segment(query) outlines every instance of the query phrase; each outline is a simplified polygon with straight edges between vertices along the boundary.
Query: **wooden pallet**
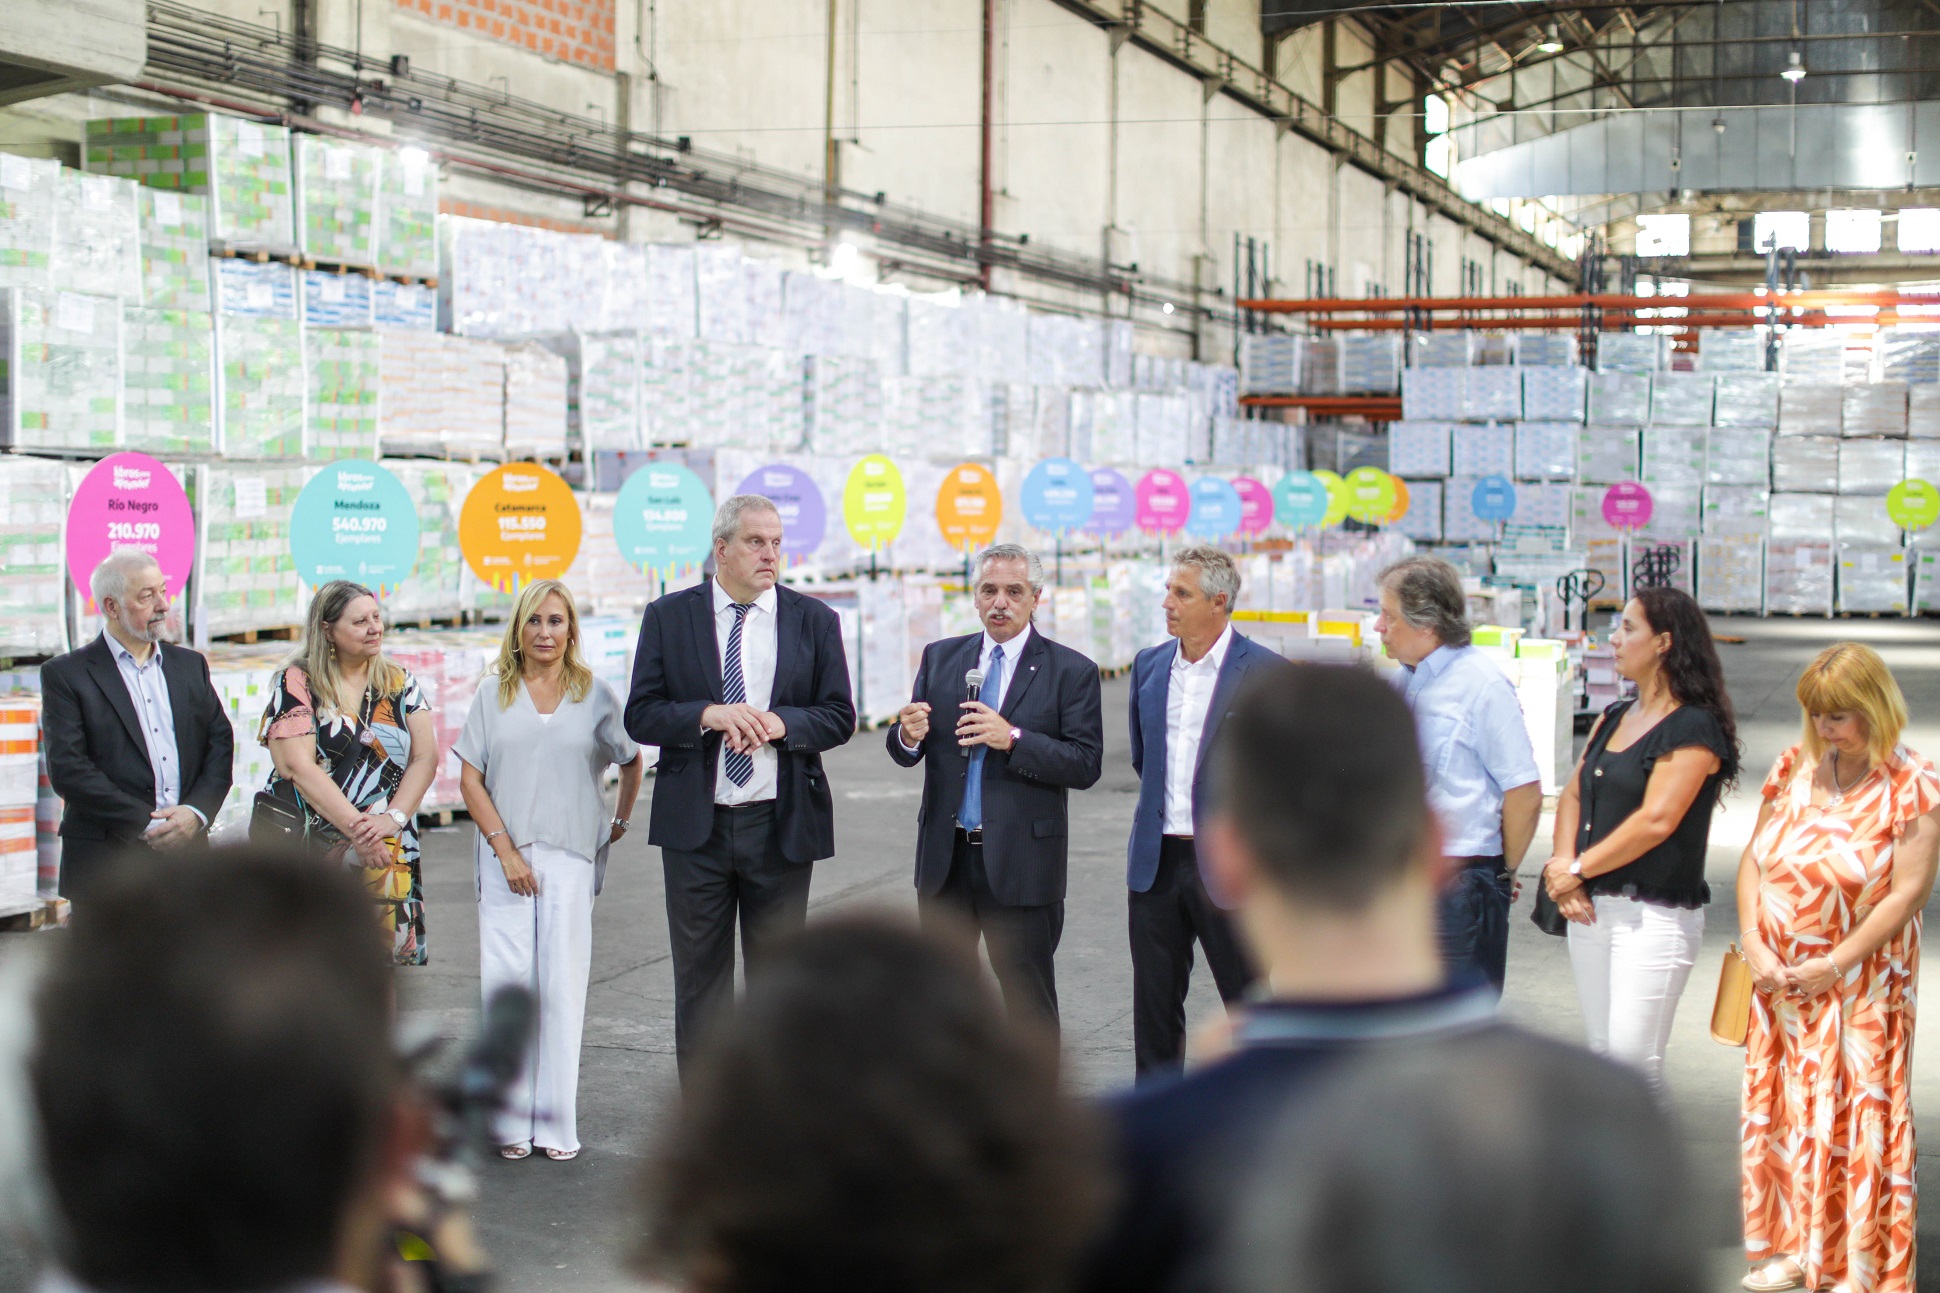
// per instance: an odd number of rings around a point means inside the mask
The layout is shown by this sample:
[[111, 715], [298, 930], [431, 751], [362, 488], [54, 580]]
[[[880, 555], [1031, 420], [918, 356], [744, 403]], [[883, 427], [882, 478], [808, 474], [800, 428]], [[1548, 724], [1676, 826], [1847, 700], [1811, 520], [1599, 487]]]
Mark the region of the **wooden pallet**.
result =
[[212, 634], [212, 641], [245, 644], [253, 644], [263, 641], [297, 641], [302, 637], [304, 630], [302, 625], [279, 625], [253, 628], [225, 634]]
[[41, 899], [31, 910], [0, 916], [0, 932], [29, 932], [66, 924], [71, 906], [66, 898], [53, 897]]
[[212, 243], [209, 254], [214, 257], [246, 260], [261, 264], [272, 263], [287, 264], [299, 269], [345, 274], [357, 274], [376, 280], [391, 280], [407, 285], [419, 285], [436, 288], [438, 281], [437, 277], [391, 273], [375, 266], [358, 265], [335, 261], [321, 261], [298, 252], [233, 247]]

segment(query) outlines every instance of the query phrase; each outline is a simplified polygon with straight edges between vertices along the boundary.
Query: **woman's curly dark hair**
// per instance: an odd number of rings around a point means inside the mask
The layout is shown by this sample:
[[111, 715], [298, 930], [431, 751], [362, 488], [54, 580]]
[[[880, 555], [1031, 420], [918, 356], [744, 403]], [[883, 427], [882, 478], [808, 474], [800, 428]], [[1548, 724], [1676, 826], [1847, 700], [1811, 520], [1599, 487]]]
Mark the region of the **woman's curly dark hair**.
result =
[[645, 1177], [646, 1236], [636, 1264], [648, 1276], [713, 1293], [1046, 1293], [1064, 1286], [1108, 1203], [1102, 1139], [1092, 1114], [1060, 1089], [1058, 1050], [1048, 1031], [1015, 1025], [984, 981], [967, 939], [943, 940], [886, 916], [825, 921], [767, 949], [756, 961], [743, 1005], [707, 1038]]
[[1682, 705], [1698, 708], [1712, 715], [1722, 731], [1727, 753], [1721, 753], [1721, 786], [1727, 788], [1734, 784], [1742, 761], [1742, 745], [1738, 737], [1733, 707], [1724, 684], [1722, 667], [1706, 615], [1690, 595], [1670, 586], [1639, 588], [1633, 593], [1653, 633], [1669, 633], [1672, 643], [1661, 664], [1671, 694]]

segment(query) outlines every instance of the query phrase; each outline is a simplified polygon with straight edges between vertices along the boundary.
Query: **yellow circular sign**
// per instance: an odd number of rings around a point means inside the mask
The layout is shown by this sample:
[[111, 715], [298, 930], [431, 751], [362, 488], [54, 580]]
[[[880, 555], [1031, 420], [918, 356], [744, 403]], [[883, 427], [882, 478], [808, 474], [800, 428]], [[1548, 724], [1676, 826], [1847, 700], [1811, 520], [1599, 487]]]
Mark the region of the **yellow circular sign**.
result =
[[1364, 465], [1350, 471], [1343, 482], [1343, 489], [1347, 496], [1347, 514], [1357, 521], [1370, 524], [1384, 524], [1396, 505], [1395, 478], [1380, 468]]
[[936, 501], [936, 519], [943, 538], [954, 550], [967, 551], [981, 548], [994, 542], [1003, 513], [1001, 490], [995, 477], [987, 468], [975, 463], [965, 463], [948, 470], [939, 488]]
[[898, 470], [885, 455], [875, 454], [862, 458], [851, 471], [843, 492], [843, 510], [845, 525], [853, 540], [864, 549], [875, 549], [894, 541], [903, 526], [907, 506], [904, 482]]
[[529, 462], [501, 465], [481, 479], [467, 495], [460, 514], [459, 539], [467, 563], [479, 579], [500, 593], [511, 593], [531, 580], [563, 577], [576, 557], [581, 541], [583, 521], [580, 506], [569, 485], [553, 471]]
[[1329, 506], [1320, 523], [1320, 528], [1325, 529], [1338, 525], [1347, 517], [1351, 496], [1342, 478], [1334, 472], [1323, 469], [1315, 469], [1309, 473], [1319, 479], [1328, 490]]

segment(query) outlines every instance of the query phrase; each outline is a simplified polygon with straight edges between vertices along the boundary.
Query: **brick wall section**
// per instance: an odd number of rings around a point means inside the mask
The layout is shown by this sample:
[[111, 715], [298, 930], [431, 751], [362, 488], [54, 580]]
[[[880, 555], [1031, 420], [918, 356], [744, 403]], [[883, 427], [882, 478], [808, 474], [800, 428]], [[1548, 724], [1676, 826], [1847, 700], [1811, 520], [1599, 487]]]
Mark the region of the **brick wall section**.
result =
[[395, 0], [399, 8], [411, 14], [564, 61], [609, 72], [615, 70], [615, 13], [617, 0]]

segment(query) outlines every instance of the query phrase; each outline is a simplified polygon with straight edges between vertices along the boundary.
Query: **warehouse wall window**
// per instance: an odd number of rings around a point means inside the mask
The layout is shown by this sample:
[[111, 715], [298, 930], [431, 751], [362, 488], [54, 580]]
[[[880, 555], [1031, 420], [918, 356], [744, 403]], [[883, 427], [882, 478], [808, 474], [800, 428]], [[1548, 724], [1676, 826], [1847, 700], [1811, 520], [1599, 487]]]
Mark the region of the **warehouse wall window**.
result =
[[1427, 95], [1423, 101], [1423, 133], [1427, 137], [1423, 147], [1423, 165], [1430, 171], [1445, 178], [1451, 174], [1454, 157], [1452, 137], [1447, 134], [1451, 123], [1448, 101], [1440, 95]]
[[1754, 225], [1754, 250], [1762, 254], [1774, 244], [1780, 249], [1810, 250], [1810, 215], [1803, 211], [1769, 211], [1756, 214]]
[[1687, 214], [1660, 214], [1639, 216], [1635, 253], [1640, 256], [1681, 257], [1690, 255], [1691, 217]]
[[1940, 208], [1911, 208], [1899, 210], [1897, 248], [1900, 252], [1917, 253], [1940, 252]]
[[1882, 245], [1882, 220], [1880, 211], [1860, 209], [1828, 210], [1826, 214], [1825, 243], [1827, 251], [1837, 253], [1878, 253]]

